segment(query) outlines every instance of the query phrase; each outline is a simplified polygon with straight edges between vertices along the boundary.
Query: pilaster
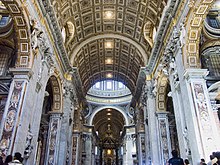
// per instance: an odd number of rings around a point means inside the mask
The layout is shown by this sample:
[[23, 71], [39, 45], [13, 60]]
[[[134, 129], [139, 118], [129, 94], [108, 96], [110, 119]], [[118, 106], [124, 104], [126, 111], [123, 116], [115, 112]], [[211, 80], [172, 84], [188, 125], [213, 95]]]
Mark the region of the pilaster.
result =
[[[11, 83], [7, 101], [1, 123], [0, 136], [1, 141], [0, 142], [1, 149], [0, 150], [0, 155], [4, 156], [10, 154], [14, 151], [16, 138], [18, 132], [21, 126], [21, 121], [23, 110], [24, 98], [27, 91], [27, 88], [29, 80], [32, 75], [32, 73], [30, 69], [26, 69], [22, 68], [23, 69], [10, 69], [10, 70], [14, 75], [14, 77], [12, 83]], [[22, 153], [20, 150], [16, 150], [19, 151]]]
[[135, 154], [137, 154], [136, 151], [136, 138], [135, 134], [130, 133], [126, 133], [125, 138], [124, 136], [125, 140], [125, 144], [126, 148], [125, 147], [125, 152], [123, 160], [123, 165], [133, 165], [134, 162], [132, 161], [136, 160], [137, 155]]
[[59, 150], [59, 155], [58, 164], [69, 164], [70, 160], [70, 156], [72, 151], [72, 148], [70, 147], [72, 143], [71, 144], [72, 139], [72, 135], [74, 112], [73, 114], [74, 108], [74, 101], [73, 103], [74, 97], [74, 93], [72, 85], [70, 82], [64, 82], [63, 85], [63, 114], [61, 120], [61, 127], [59, 140], [60, 142]]
[[[183, 100], [180, 89], [180, 82], [175, 80], [175, 75], [172, 73], [169, 77], [171, 89], [171, 95], [173, 104], [175, 119], [176, 128], [178, 137], [179, 147], [180, 156], [183, 158], [186, 158], [191, 159], [191, 151], [189, 145], [188, 135], [186, 134], [185, 134], [187, 130], [186, 120], [187, 116], [186, 112], [184, 110], [183, 104]], [[176, 148], [171, 148], [174, 149]], [[178, 79], [179, 81], [179, 78]]]
[[92, 165], [92, 158], [91, 160], [92, 156], [92, 137], [91, 133], [87, 133], [83, 134], [82, 140], [83, 142], [82, 141], [83, 145], [83, 156], [82, 154], [83, 163], [87, 165]]
[[48, 144], [47, 147], [46, 158], [46, 162], [44, 162], [45, 165], [50, 164], [58, 164], [58, 158], [59, 144], [59, 140], [61, 124], [61, 113], [57, 113], [51, 112], [50, 114], [50, 118], [49, 129], [47, 143]]
[[165, 111], [163, 112], [157, 112], [158, 127], [159, 133], [160, 149], [160, 156], [161, 156], [160, 160], [161, 160], [160, 164], [162, 165], [166, 165], [167, 161], [171, 156], [170, 153], [171, 153], [171, 149], [170, 134], [168, 119], [168, 113], [170, 113]]
[[218, 138], [216, 125], [214, 121], [214, 118], [209, 97], [205, 80], [204, 78], [209, 72], [205, 69], [187, 69], [184, 75], [187, 89], [187, 93], [185, 92], [189, 98], [188, 102], [184, 100], [185, 109], [188, 118], [187, 127], [188, 128], [187, 132], [189, 139], [190, 146], [192, 150], [192, 162], [199, 162], [200, 158], [204, 158], [208, 160], [210, 154], [220, 148], [219, 144], [216, 143]]

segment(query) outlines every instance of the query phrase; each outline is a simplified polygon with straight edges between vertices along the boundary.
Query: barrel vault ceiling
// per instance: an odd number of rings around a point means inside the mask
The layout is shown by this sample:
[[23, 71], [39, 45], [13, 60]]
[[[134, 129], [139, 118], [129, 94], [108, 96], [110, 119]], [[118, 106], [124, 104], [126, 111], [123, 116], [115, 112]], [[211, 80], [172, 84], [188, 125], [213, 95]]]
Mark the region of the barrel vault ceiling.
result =
[[[99, 138], [102, 139], [106, 138], [106, 136], [110, 136], [114, 139], [118, 139], [119, 138], [125, 124], [125, 120], [122, 114], [116, 110], [114, 109], [104, 109], [102, 110], [96, 114], [93, 120], [94, 129], [98, 134]], [[109, 132], [106, 130], [110, 130], [111, 131], [111, 135], [105, 134]]]
[[99, 81], [110, 79], [123, 82], [133, 93], [135, 90], [135, 86], [140, 68], [147, 64], [152, 47], [152, 38], [153, 30], [158, 27], [163, 10], [166, 5], [167, 0], [52, 0], [50, 1], [55, 13], [61, 30], [64, 35], [64, 43], [72, 66], [77, 67], [79, 72], [84, 89], [87, 92], [90, 87]]

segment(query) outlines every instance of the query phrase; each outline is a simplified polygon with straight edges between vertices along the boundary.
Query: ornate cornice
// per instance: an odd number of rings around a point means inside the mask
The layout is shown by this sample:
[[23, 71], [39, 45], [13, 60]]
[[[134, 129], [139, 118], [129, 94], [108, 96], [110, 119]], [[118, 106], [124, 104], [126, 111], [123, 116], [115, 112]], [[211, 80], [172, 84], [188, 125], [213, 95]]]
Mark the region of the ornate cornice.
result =
[[61, 32], [59, 28], [58, 22], [57, 22], [55, 14], [51, 5], [50, 6], [50, 2], [47, 0], [42, 0], [38, 2], [41, 8], [43, 15], [45, 16], [48, 23], [50, 29], [51, 29], [55, 44], [55, 45], [57, 49], [60, 60], [62, 62], [62, 66], [64, 71], [70, 71], [72, 68], [69, 62], [69, 59], [66, 51], [63, 44], [63, 41]]
[[170, 0], [167, 6], [168, 6], [166, 10], [165, 8], [165, 12], [162, 17], [161, 20], [163, 20], [159, 26], [159, 28], [156, 39], [154, 40], [156, 41], [153, 47], [149, 62], [146, 68], [148, 69], [146, 70], [148, 74], [152, 74], [152, 73], [157, 65], [155, 64], [158, 62], [160, 55], [161, 51], [163, 50], [164, 42], [163, 42], [165, 38], [167, 31], [170, 27], [170, 24], [174, 15], [175, 15], [176, 9], [180, 3], [179, 4], [179, 0]]

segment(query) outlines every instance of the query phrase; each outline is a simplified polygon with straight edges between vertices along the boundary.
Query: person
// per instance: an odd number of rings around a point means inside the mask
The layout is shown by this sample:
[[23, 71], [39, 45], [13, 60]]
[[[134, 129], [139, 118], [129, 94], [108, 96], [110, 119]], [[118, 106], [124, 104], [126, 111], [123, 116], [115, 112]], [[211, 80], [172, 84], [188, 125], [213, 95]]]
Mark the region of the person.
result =
[[206, 164], [209, 165], [213, 165], [215, 162], [214, 163], [212, 162], [215, 157], [212, 155], [210, 155], [210, 161]]
[[4, 164], [2, 165], [8, 165], [11, 161], [12, 163], [13, 158], [12, 155], [8, 155], [5, 160]]
[[183, 159], [179, 157], [178, 156], [178, 152], [175, 150], [174, 150], [171, 152], [173, 157], [169, 159], [168, 164], [169, 165], [184, 165]]
[[21, 153], [17, 152], [14, 154], [14, 160], [11, 162], [7, 164], [9, 165], [22, 165], [23, 157], [22, 159]]
[[208, 165], [204, 162], [206, 161], [202, 158], [200, 162], [200, 165]]
[[187, 159], [184, 160], [184, 165], [190, 165], [189, 160]]
[[3, 165], [3, 158], [4, 157], [0, 156], [0, 165]]
[[212, 165], [220, 165], [220, 152], [219, 151], [217, 152], [213, 152], [213, 154], [215, 158], [212, 160], [215, 160], [215, 163]]

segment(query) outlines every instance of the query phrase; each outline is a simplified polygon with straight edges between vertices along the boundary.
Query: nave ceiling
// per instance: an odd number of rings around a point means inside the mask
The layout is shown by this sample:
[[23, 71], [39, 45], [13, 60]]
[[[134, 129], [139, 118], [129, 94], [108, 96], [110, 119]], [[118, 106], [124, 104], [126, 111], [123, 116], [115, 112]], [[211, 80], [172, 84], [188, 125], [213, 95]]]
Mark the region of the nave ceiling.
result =
[[57, 18], [60, 29], [62, 32], [65, 45], [70, 61], [71, 65], [78, 68], [78, 69], [85, 92], [87, 92], [92, 85], [99, 81], [109, 79], [122, 82], [134, 93], [137, 79], [140, 68], [146, 66], [152, 49], [153, 39], [153, 35], [157, 29], [164, 8], [166, 4], [166, 0], [161, 1], [153, 0], [143, 0], [139, 1], [135, 0], [77, 0], [50, 0]]

